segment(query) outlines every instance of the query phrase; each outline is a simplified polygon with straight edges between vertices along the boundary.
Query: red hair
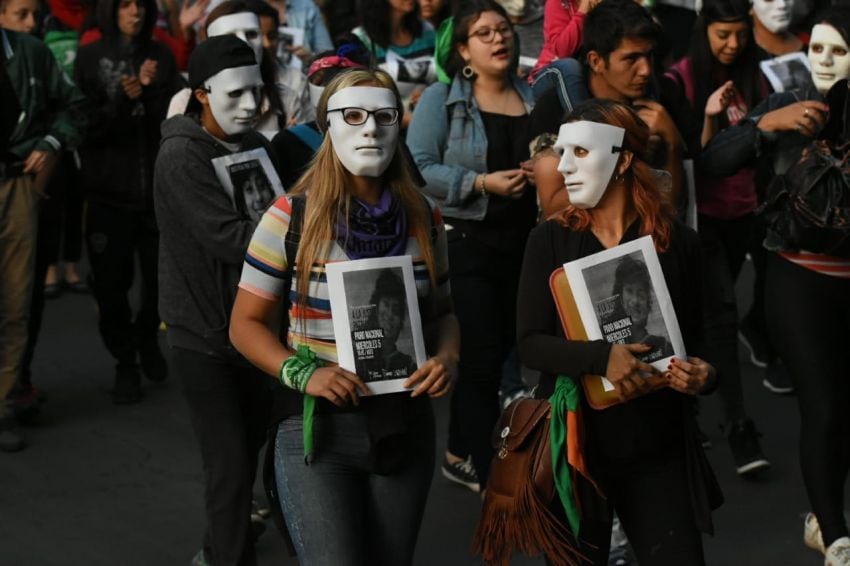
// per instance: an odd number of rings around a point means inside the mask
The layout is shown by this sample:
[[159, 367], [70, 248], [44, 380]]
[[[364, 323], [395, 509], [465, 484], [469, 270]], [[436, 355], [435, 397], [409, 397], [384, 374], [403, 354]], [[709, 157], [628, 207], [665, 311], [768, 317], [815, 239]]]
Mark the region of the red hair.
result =
[[[625, 105], [614, 101], [602, 99], [593, 99], [582, 104], [571, 113], [564, 122], [589, 121], [625, 128], [623, 149], [631, 152], [634, 156], [629, 166], [623, 174], [623, 182], [626, 186], [628, 196], [641, 222], [640, 236], [652, 235], [657, 251], [662, 252], [669, 248], [671, 228], [675, 212], [668, 196], [662, 193], [652, 170], [642, 158], [642, 149], [647, 146], [649, 135], [649, 128], [632, 109]], [[591, 223], [591, 216], [587, 210], [581, 209], [570, 204], [567, 208], [551, 217], [562, 225], [576, 231], [588, 230]]]

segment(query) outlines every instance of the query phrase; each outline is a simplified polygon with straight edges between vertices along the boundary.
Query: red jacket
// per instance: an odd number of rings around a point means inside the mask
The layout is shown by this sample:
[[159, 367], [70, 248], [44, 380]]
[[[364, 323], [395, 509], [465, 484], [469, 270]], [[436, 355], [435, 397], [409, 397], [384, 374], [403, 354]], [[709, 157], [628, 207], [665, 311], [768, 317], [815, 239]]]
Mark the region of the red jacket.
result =
[[537, 63], [531, 73], [532, 79], [543, 68], [555, 60], [575, 56], [582, 44], [582, 34], [585, 14], [578, 11], [577, 6], [578, 2], [574, 0], [546, 0], [544, 15], [543, 30], [544, 42]]

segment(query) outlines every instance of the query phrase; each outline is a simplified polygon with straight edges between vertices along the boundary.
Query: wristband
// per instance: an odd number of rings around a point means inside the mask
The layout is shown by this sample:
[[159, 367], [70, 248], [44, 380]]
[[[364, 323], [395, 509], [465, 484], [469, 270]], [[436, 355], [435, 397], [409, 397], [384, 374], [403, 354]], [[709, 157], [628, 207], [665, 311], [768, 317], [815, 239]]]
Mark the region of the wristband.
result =
[[321, 360], [317, 359], [316, 354], [310, 350], [308, 346], [302, 345], [297, 348], [296, 354], [286, 359], [282, 364], [279, 371], [279, 380], [286, 387], [304, 393], [306, 389], [307, 383], [317, 369], [322, 366]]

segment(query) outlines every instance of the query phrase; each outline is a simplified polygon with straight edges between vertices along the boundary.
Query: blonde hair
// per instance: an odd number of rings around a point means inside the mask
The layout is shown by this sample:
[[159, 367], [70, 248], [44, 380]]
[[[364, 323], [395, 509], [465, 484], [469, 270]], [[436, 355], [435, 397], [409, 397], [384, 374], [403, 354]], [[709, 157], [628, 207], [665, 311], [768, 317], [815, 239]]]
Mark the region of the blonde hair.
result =
[[[298, 294], [298, 316], [301, 328], [305, 329], [304, 316], [311, 278], [317, 279], [323, 267], [316, 266], [316, 260], [327, 254], [333, 241], [336, 221], [341, 213], [348, 219], [350, 212], [351, 196], [347, 189], [347, 182], [351, 175], [343, 166], [335, 152], [329, 134], [325, 136], [309, 167], [290, 192], [297, 198], [305, 198], [304, 214], [299, 248], [296, 259], [296, 290]], [[403, 141], [399, 138], [393, 158], [382, 178], [406, 212], [411, 230], [417, 240], [429, 273], [432, 285], [436, 284], [435, 260], [430, 234], [431, 221], [429, 208], [414, 182], [410, 167], [401, 147]], [[386, 88], [393, 92], [399, 109], [399, 121], [403, 113], [401, 98], [392, 78], [384, 72], [359, 69], [352, 69], [339, 74], [326, 87], [319, 101], [317, 112], [317, 124], [323, 132], [327, 130], [327, 102], [333, 94], [348, 87], [364, 85]], [[313, 275], [314, 265], [318, 271]]]

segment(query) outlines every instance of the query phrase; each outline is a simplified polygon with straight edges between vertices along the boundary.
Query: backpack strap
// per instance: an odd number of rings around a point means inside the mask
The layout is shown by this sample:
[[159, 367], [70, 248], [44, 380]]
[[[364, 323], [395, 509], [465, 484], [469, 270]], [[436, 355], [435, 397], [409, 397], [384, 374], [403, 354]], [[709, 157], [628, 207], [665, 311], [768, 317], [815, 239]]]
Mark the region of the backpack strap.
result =
[[280, 329], [281, 339], [286, 345], [286, 334], [289, 328], [289, 312], [291, 305], [291, 292], [292, 278], [296, 263], [297, 255], [300, 242], [306, 203], [304, 197], [295, 197], [290, 199], [291, 204], [290, 219], [289, 225], [284, 240], [285, 254], [287, 265], [284, 288], [285, 292], [283, 303], [282, 322]]
[[305, 123], [300, 123], [286, 130], [291, 133], [305, 145], [312, 149], [314, 152], [318, 150], [322, 142], [323, 138], [322, 134]]

